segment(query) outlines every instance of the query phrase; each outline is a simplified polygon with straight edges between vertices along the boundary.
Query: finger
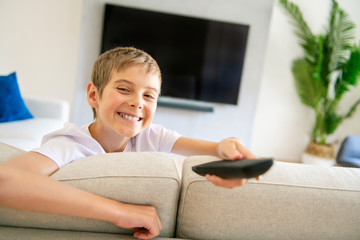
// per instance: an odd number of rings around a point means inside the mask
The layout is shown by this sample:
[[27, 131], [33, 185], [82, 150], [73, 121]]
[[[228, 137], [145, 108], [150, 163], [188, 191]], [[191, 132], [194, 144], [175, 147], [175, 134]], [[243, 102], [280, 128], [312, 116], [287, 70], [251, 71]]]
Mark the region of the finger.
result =
[[132, 235], [136, 238], [143, 239], [151, 239], [159, 235], [160, 233], [159, 229], [155, 228], [148, 228], [150, 229], [144, 228], [140, 228], [135, 230], [137, 231]]
[[230, 159], [228, 155], [224, 153], [222, 153], [218, 156], [222, 159]]
[[159, 235], [161, 230], [163, 229], [163, 226], [160, 219], [158, 215], [156, 213], [155, 217], [154, 215], [151, 221], [149, 218], [149, 220], [143, 228], [138, 228], [132, 229], [136, 232], [132, 235], [135, 237], [141, 239], [151, 239]]
[[242, 153], [243, 157], [244, 158], [253, 159], [257, 158], [254, 154], [241, 143], [237, 141], [236, 143], [236, 147], [239, 152]]
[[239, 151], [238, 150], [236, 147], [236, 146], [233, 147], [235, 148], [230, 150], [232, 150], [230, 154], [226, 155], [229, 156], [225, 159], [232, 160], [239, 160], [244, 158], [244, 155]]
[[132, 235], [136, 238], [143, 239], [151, 239], [158, 235], [155, 235], [151, 234], [147, 229], [141, 229], [137, 231]]
[[236, 140], [231, 140], [230, 144], [227, 148], [223, 149], [222, 155], [223, 155], [222, 159], [234, 160], [238, 160], [243, 158], [244, 157], [240, 150], [239, 149], [237, 145], [237, 144], [241, 144]]
[[[163, 228], [163, 226], [160, 219], [156, 209], [155, 207], [150, 208], [152, 209], [151, 220], [149, 218], [148, 224], [150, 225], [146, 228], [151, 232], [153, 232], [157, 234], [158, 235]], [[152, 231], [150, 230], [153, 229]]]
[[246, 154], [247, 153], [243, 151], [246, 150], [247, 150], [242, 143], [243, 142], [237, 141], [235, 141], [235, 146], [236, 152], [240, 153], [238, 154], [238, 158], [235, 159], [237, 160], [245, 158]]
[[247, 184], [249, 180], [247, 179], [224, 179], [220, 177], [213, 175], [211, 175], [207, 174], [206, 177], [208, 180], [209, 181], [215, 185], [218, 186], [231, 189], [235, 187], [243, 186], [243, 185]]
[[233, 188], [242, 186], [248, 183], [248, 180], [242, 179], [231, 180], [221, 179], [221, 178], [217, 180], [217, 186], [220, 186], [226, 188], [233, 189]]

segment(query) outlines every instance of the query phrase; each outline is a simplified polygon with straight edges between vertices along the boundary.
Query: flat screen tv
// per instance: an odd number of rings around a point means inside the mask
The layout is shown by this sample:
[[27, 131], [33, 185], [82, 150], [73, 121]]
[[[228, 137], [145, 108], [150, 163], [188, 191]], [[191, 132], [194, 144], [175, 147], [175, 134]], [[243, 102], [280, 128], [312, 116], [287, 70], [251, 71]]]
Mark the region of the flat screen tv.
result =
[[240, 87], [246, 47], [249, 29], [248, 25], [237, 24], [226, 22], [178, 15], [126, 7], [116, 5], [106, 4], [104, 17], [102, 39], [101, 52], [120, 46], [132, 46], [143, 50], [152, 55], [159, 65], [162, 73], [162, 96], [215, 103], [237, 104]]

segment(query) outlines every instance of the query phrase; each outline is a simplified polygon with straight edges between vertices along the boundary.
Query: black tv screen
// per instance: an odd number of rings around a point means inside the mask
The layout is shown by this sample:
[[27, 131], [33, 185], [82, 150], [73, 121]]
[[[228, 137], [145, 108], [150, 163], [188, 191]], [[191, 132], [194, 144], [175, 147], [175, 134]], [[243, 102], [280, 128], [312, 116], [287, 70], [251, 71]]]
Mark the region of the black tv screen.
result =
[[237, 104], [240, 87], [249, 27], [245, 25], [197, 18], [137, 9], [115, 5], [106, 4], [104, 17], [101, 52], [120, 46], [132, 46], [148, 52], [159, 64], [162, 74], [162, 96], [216, 103]]

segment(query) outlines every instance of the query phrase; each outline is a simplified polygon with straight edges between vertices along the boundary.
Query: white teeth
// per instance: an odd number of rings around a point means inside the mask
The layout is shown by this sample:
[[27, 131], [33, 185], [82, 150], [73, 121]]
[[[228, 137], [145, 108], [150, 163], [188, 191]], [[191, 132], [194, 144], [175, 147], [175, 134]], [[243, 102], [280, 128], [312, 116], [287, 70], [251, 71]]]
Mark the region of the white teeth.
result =
[[141, 119], [138, 117], [134, 117], [127, 115], [123, 113], [120, 113], [120, 116], [128, 120], [133, 121], [138, 121]]

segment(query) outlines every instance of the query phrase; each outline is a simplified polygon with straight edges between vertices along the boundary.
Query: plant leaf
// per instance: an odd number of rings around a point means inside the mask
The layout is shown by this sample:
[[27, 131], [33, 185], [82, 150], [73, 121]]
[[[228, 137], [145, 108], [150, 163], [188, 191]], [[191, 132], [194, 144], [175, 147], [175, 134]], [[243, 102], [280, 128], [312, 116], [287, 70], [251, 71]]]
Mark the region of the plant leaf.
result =
[[327, 50], [330, 56], [329, 61], [328, 68], [329, 72], [337, 70], [343, 64], [347, 61], [349, 54], [349, 50], [351, 47], [351, 43], [354, 38], [354, 32], [355, 24], [351, 20], [349, 16], [343, 9], [339, 8], [338, 3], [334, 0], [332, 0], [332, 6], [329, 23], [329, 28], [327, 34], [326, 42]]
[[337, 112], [331, 111], [327, 111], [325, 117], [324, 116], [325, 126], [325, 130], [326, 134], [332, 134], [337, 128], [342, 121], [343, 119], [344, 118], [336, 113]]
[[345, 92], [349, 91], [348, 85], [356, 86], [358, 82], [358, 78], [360, 77], [360, 51], [358, 46], [353, 46], [349, 59], [341, 66], [340, 73], [339, 77], [336, 79], [335, 86], [335, 99], [336, 99], [340, 100], [342, 96]]
[[342, 67], [342, 80], [347, 84], [354, 86], [358, 85], [357, 84], [358, 79], [360, 75], [360, 51], [359, 46], [354, 45], [352, 48], [349, 59], [348, 59]]
[[316, 40], [314, 36], [307, 23], [306, 23], [298, 6], [293, 3], [289, 2], [287, 1], [289, 0], [280, 0], [279, 2], [283, 7], [287, 14], [289, 14], [292, 18], [292, 19], [291, 23], [294, 25], [295, 29], [295, 33], [298, 38], [299, 38], [300, 42], [300, 44], [304, 50], [305, 57], [308, 61], [315, 64], [318, 57], [318, 52], [319, 52], [317, 48], [318, 44], [316, 44]]
[[344, 119], [349, 118], [356, 112], [357, 108], [360, 104], [360, 99], [358, 99], [351, 107], [348, 112], [344, 117]]
[[300, 98], [301, 102], [310, 107], [316, 109], [320, 100], [322, 94], [323, 88], [321, 80], [313, 77], [315, 72], [313, 68], [306, 60], [300, 58], [293, 61], [292, 70], [295, 80], [295, 84], [296, 90]]

